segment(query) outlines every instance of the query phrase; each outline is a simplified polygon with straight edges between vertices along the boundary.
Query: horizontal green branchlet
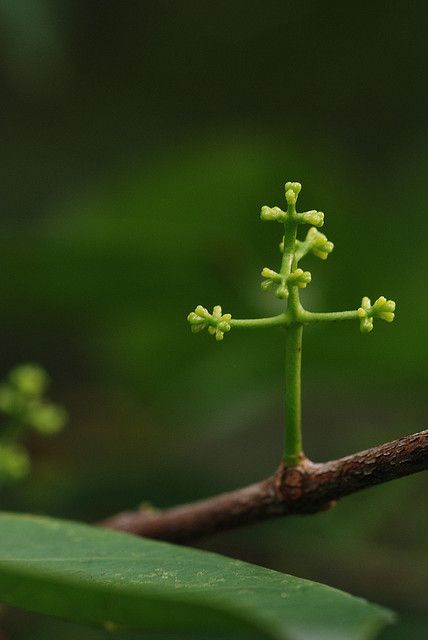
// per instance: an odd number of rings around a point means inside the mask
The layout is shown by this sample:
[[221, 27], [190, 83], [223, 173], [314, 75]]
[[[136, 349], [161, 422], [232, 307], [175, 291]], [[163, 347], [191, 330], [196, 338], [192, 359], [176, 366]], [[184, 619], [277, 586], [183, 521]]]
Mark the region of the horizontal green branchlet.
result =
[[[206, 328], [218, 340], [222, 340], [226, 332], [233, 328], [253, 328], [273, 326], [283, 326], [286, 330], [285, 381], [285, 437], [284, 460], [287, 465], [296, 466], [303, 458], [301, 427], [301, 398], [300, 381], [302, 338], [303, 326], [317, 322], [347, 320], [359, 320], [361, 333], [369, 333], [373, 328], [373, 322], [376, 317], [391, 323], [394, 319], [395, 303], [381, 296], [372, 304], [368, 297], [363, 297], [360, 308], [349, 311], [327, 312], [311, 312], [303, 308], [300, 300], [299, 289], [304, 288], [311, 282], [311, 273], [298, 267], [300, 260], [311, 254], [323, 260], [327, 259], [335, 246], [317, 228], [324, 224], [324, 213], [314, 210], [300, 213], [296, 211], [297, 199], [301, 189], [301, 183], [288, 181], [285, 185], [285, 196], [287, 207], [285, 211], [278, 207], [263, 206], [260, 216], [262, 220], [279, 222], [284, 225], [284, 234], [280, 246], [282, 257], [279, 272], [265, 266], [261, 272], [262, 277], [261, 288], [265, 291], [272, 291], [276, 297], [284, 301], [284, 311], [277, 316], [253, 319], [234, 319], [229, 313], [223, 314], [220, 306], [215, 306], [212, 313], [200, 305], [187, 317], [193, 332], [199, 332]], [[297, 233], [299, 226], [311, 224], [304, 240], [297, 240]]]
[[0, 384], [0, 413], [3, 419], [0, 425], [0, 485], [21, 479], [28, 475], [30, 468], [30, 459], [27, 451], [22, 443], [22, 439], [26, 431], [33, 430], [44, 436], [51, 436], [57, 434], [64, 427], [67, 416], [63, 408], [47, 400], [45, 396], [49, 386], [49, 378], [45, 371], [37, 365], [31, 364], [24, 364], [16, 367], [10, 372], [6, 381]]

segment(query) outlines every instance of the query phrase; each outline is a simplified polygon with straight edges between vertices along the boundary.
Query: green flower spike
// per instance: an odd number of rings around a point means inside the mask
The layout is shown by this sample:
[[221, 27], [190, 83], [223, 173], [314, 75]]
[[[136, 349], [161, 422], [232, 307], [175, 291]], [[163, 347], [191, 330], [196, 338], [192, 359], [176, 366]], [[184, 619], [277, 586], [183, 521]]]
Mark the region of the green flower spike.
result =
[[222, 314], [222, 308], [218, 305], [213, 308], [212, 314], [210, 314], [208, 310], [200, 305], [198, 305], [195, 310], [196, 311], [190, 313], [187, 318], [189, 323], [190, 323], [192, 332], [197, 333], [207, 328], [209, 333], [215, 336], [216, 340], [219, 341], [223, 340], [224, 334], [232, 329], [230, 322], [232, 318], [231, 314]]
[[[286, 211], [278, 207], [262, 206], [261, 213], [262, 220], [281, 222], [283, 226], [280, 248], [282, 254], [281, 263], [277, 271], [265, 266], [261, 272], [262, 279], [261, 288], [266, 291], [270, 291], [282, 301], [281, 310], [276, 316], [243, 319], [231, 318], [230, 314], [222, 314], [221, 307], [215, 307], [212, 313], [199, 305], [188, 317], [193, 332], [197, 332], [206, 328], [218, 340], [222, 340], [225, 332], [233, 328], [252, 329], [274, 327], [281, 327], [285, 329], [285, 429], [283, 461], [288, 466], [295, 466], [300, 464], [304, 458], [301, 429], [301, 383], [300, 378], [302, 354], [302, 339], [304, 327], [318, 322], [359, 321], [361, 331], [368, 334], [373, 328], [374, 318], [380, 318], [390, 323], [394, 318], [395, 303], [380, 296], [373, 305], [368, 297], [363, 298], [360, 308], [341, 311], [313, 312], [304, 308], [300, 299], [300, 289], [305, 288], [311, 281], [311, 273], [299, 268], [299, 261], [310, 253], [325, 261], [335, 246], [317, 228], [324, 224], [324, 214], [316, 209], [300, 213], [295, 208], [302, 184], [296, 182], [286, 182], [285, 189]], [[311, 225], [305, 237], [299, 241], [298, 234], [302, 224]]]
[[360, 329], [362, 333], [369, 333], [373, 328], [373, 318], [379, 318], [389, 322], [393, 322], [395, 315], [395, 302], [391, 300], [387, 300], [384, 296], [379, 297], [372, 306], [370, 299], [365, 296], [362, 300], [361, 306], [358, 310], [358, 316], [360, 319]]

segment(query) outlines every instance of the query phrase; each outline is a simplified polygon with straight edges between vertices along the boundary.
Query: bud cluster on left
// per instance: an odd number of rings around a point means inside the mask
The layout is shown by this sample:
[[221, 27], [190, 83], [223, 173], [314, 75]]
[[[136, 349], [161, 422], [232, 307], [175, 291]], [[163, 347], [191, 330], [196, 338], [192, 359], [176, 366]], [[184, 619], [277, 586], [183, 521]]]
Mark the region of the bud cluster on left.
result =
[[209, 333], [215, 336], [216, 340], [219, 341], [223, 340], [224, 334], [231, 330], [231, 322], [232, 317], [230, 313], [223, 314], [221, 306], [218, 305], [214, 306], [212, 314], [203, 306], [199, 305], [195, 309], [195, 311], [190, 313], [187, 318], [189, 323], [190, 323], [192, 332], [196, 333], [207, 328]]
[[0, 425], [0, 484], [20, 479], [26, 476], [30, 469], [30, 459], [26, 449], [21, 442], [26, 431], [33, 430], [44, 436], [50, 436], [56, 434], [64, 427], [67, 418], [65, 410], [61, 407], [47, 400], [45, 395], [49, 385], [49, 378], [45, 371], [37, 365], [31, 364], [24, 364], [14, 368], [9, 374], [6, 381], [0, 384], [0, 413], [3, 419]]

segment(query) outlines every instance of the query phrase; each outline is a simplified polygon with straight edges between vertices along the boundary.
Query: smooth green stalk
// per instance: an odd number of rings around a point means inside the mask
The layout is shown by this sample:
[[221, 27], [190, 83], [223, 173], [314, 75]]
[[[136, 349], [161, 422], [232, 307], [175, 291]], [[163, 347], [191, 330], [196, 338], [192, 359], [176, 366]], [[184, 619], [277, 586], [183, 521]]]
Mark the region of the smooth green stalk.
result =
[[292, 325], [287, 328], [286, 335], [285, 376], [285, 437], [284, 460], [287, 465], [292, 466], [299, 464], [303, 455], [301, 425], [301, 365], [303, 327], [301, 323]]
[[352, 320], [359, 319], [358, 310], [345, 311], [333, 312], [310, 312], [303, 309], [299, 315], [301, 320], [304, 324], [320, 322], [325, 321], [333, 321]]
[[262, 318], [252, 319], [231, 319], [230, 322], [231, 327], [235, 328], [255, 328], [277, 326], [287, 326], [290, 322], [290, 318], [285, 312], [276, 316]]
[[[294, 321], [287, 329], [286, 334], [285, 365], [285, 421], [284, 462], [291, 467], [299, 464], [303, 454], [301, 420], [301, 368], [303, 324]], [[295, 206], [289, 204], [287, 213], [290, 218], [284, 221], [284, 242], [283, 255], [280, 272], [286, 279], [297, 266], [297, 261], [295, 255], [298, 223], [291, 216], [295, 216]], [[300, 303], [299, 290], [297, 286], [290, 286], [287, 304], [287, 310], [292, 319], [296, 321], [301, 307]]]

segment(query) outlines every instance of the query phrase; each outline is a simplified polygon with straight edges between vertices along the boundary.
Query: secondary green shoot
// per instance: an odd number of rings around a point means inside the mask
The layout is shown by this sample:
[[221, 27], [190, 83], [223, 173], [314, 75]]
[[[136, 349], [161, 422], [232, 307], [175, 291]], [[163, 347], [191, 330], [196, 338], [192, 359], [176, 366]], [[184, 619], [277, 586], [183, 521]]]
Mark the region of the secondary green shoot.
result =
[[[299, 267], [300, 261], [310, 254], [325, 260], [335, 247], [317, 228], [324, 225], [324, 213], [314, 210], [298, 213], [295, 206], [302, 185], [297, 182], [287, 182], [285, 186], [286, 210], [275, 207], [263, 206], [261, 210], [261, 220], [276, 221], [284, 226], [284, 235], [280, 247], [282, 258], [279, 272], [265, 266], [261, 272], [263, 279], [261, 286], [263, 290], [271, 292], [284, 302], [284, 311], [277, 316], [253, 319], [235, 319], [228, 313], [223, 313], [220, 306], [215, 306], [212, 313], [200, 305], [187, 317], [193, 332], [199, 332], [206, 328], [219, 341], [233, 328], [253, 328], [273, 326], [282, 326], [286, 329], [285, 380], [285, 437], [284, 460], [288, 466], [297, 466], [303, 457], [301, 426], [301, 367], [303, 326], [316, 322], [346, 320], [359, 320], [361, 333], [372, 332], [374, 319], [379, 318], [391, 323], [394, 318], [395, 302], [381, 296], [372, 304], [368, 297], [363, 297], [360, 307], [354, 310], [322, 313], [308, 311], [301, 305], [299, 289], [306, 287], [311, 281], [311, 273]], [[312, 225], [308, 231], [304, 240], [296, 239], [299, 225]]]
[[67, 419], [66, 413], [62, 407], [51, 402], [46, 397], [50, 382], [48, 375], [42, 368], [34, 364], [25, 364], [15, 367], [9, 374], [6, 381], [0, 383], [0, 489], [3, 485], [23, 479], [29, 474], [31, 464], [29, 454], [24, 444], [27, 432], [34, 431], [43, 436], [52, 436], [61, 431], [65, 424]]

